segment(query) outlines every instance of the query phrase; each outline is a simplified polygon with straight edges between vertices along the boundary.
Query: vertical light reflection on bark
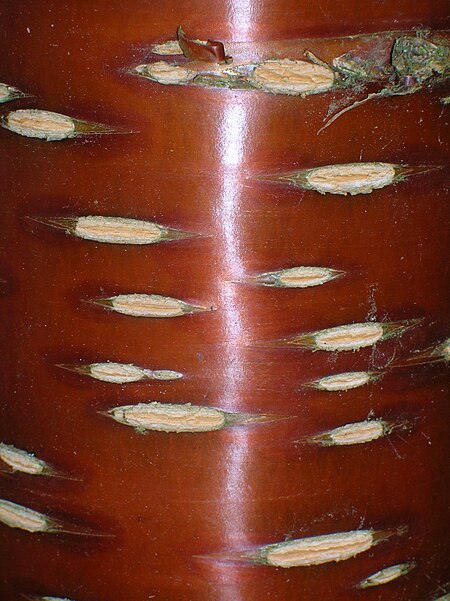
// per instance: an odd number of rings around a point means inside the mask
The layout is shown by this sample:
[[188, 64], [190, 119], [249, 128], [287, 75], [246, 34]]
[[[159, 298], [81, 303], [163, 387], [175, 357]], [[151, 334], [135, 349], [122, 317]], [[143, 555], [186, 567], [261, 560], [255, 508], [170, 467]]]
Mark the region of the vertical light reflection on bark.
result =
[[[222, 274], [219, 285], [220, 306], [223, 317], [223, 334], [224, 350], [222, 370], [223, 384], [220, 406], [232, 411], [245, 411], [240, 398], [245, 376], [243, 350], [243, 340], [245, 336], [245, 326], [242, 310], [242, 302], [236, 282], [243, 276], [242, 256], [240, 247], [242, 234], [240, 230], [241, 210], [241, 176], [244, 160], [248, 115], [246, 102], [236, 96], [227, 99], [220, 128], [219, 148], [221, 165], [221, 195], [218, 201], [217, 217], [222, 236]], [[249, 452], [249, 442], [246, 428], [230, 429], [223, 457], [225, 471], [222, 476], [221, 506], [223, 546], [232, 548], [236, 546], [237, 542], [241, 545], [246, 543], [246, 487], [247, 463]], [[229, 578], [229, 574], [222, 592], [224, 601], [238, 601], [242, 598], [239, 582]]]

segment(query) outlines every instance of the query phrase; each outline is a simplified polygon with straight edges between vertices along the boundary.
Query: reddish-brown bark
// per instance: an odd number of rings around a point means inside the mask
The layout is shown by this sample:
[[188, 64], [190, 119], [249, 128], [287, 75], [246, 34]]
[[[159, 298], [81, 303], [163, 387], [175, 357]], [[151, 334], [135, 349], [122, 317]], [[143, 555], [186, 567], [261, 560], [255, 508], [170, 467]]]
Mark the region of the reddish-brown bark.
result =
[[[443, 87], [409, 96], [378, 99], [344, 115], [318, 136], [331, 103], [347, 99], [344, 91], [299, 98], [258, 92], [158, 85], [129, 73], [128, 68], [153, 59], [148, 46], [174, 37], [180, 22], [193, 38], [223, 40], [227, 54], [236, 42], [277, 49], [279, 40], [315, 39], [307, 46], [328, 62], [341, 42], [323, 42], [324, 37], [424, 27], [445, 29], [446, 2], [377, 2], [310, 3], [287, 0], [236, 2], [48, 1], [0, 4], [3, 55], [0, 80], [36, 96], [2, 105], [2, 113], [20, 107], [42, 108], [132, 133], [52, 142], [29, 139], [0, 129], [2, 204], [1, 280], [3, 401], [1, 408], [0, 441], [33, 452], [75, 480], [2, 473], [1, 497], [60, 519], [78, 530], [107, 535], [34, 534], [0, 525], [3, 574], [0, 584], [1, 600], [18, 601], [20, 593], [66, 597], [75, 601], [244, 601], [305, 599], [431, 601], [448, 591], [448, 397], [445, 362], [397, 368], [416, 351], [438, 344], [450, 336], [446, 170], [420, 175], [368, 195], [341, 197], [256, 180], [262, 174], [361, 161], [414, 165], [445, 165], [447, 110], [438, 100], [448, 93]], [[219, 555], [290, 539], [365, 528], [387, 530], [406, 527], [407, 531], [346, 562], [286, 570], [225, 561]], [[271, 414], [291, 419], [200, 434], [139, 433], [100, 414], [111, 407], [149, 401], [204, 404], [228, 411]], [[77, 239], [26, 217], [72, 217], [83, 215], [112, 215], [147, 220], [205, 236], [146, 246], [117, 246]], [[393, 322], [423, 317], [423, 321], [404, 335], [354, 353], [330, 353], [262, 344], [300, 334], [370, 319]], [[82, 301], [133, 293], [160, 294], [217, 310], [171, 319], [148, 319], [125, 316]], [[185, 379], [116, 386], [60, 369], [57, 365], [109, 361], [184, 372]], [[304, 443], [322, 432], [373, 416], [409, 427], [367, 444], [324, 448]], [[298, 265], [317, 265], [345, 271], [346, 275], [320, 286], [303, 289], [257, 287], [238, 281], [248, 276]], [[330, 374], [371, 368], [389, 372], [370, 385], [343, 393], [321, 391], [303, 385]], [[386, 566], [409, 561], [418, 563], [413, 573], [385, 586], [359, 591], [356, 584]]]

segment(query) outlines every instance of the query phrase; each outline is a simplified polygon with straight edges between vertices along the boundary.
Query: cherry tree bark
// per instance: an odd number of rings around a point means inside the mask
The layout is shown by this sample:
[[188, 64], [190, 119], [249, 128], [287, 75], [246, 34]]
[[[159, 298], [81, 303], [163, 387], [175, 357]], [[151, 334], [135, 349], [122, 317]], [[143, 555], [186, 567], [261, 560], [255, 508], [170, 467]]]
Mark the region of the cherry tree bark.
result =
[[96, 601], [233, 601], [360, 600], [436, 601], [449, 599], [448, 486], [448, 362], [450, 358], [447, 173], [449, 45], [444, 1], [340, 3], [285, 0], [233, 0], [222, 2], [124, 0], [12, 2], [0, 1], [2, 62], [0, 69], [2, 214], [0, 284], [3, 399], [0, 426], [0, 536], [2, 555], [1, 599]]

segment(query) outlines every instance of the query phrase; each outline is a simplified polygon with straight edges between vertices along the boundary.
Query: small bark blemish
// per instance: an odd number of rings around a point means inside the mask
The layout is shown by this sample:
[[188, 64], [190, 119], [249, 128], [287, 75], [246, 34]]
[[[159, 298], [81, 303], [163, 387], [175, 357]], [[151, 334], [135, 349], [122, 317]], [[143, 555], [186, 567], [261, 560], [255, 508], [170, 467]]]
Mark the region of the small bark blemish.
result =
[[450, 362], [450, 338], [439, 344], [421, 351], [417, 351], [410, 357], [404, 360], [400, 360], [392, 364], [396, 367], [419, 365], [438, 362]]
[[0, 104], [4, 103], [20, 98], [30, 97], [31, 95], [23, 93], [18, 89], [14, 87], [4, 83], [0, 83]]
[[411, 572], [417, 565], [413, 562], [398, 564], [383, 569], [373, 574], [364, 580], [359, 584], [359, 588], [368, 588], [387, 584]]

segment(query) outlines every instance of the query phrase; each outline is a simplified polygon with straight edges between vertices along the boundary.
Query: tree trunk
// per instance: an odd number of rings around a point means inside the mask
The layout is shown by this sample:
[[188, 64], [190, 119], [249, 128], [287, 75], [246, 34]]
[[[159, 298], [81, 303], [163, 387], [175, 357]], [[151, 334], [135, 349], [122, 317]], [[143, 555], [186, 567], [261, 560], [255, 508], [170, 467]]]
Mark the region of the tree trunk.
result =
[[138, 601], [383, 600], [420, 601], [448, 600], [448, 395], [445, 388], [449, 350], [448, 207], [445, 197], [449, 38], [444, 32], [447, 3], [439, 0], [354, 3], [238, 0], [227, 2], [113, 0], [0, 3], [3, 56], [0, 81], [2, 173], [2, 253], [0, 261], [4, 398], [0, 425], [2, 600]]

